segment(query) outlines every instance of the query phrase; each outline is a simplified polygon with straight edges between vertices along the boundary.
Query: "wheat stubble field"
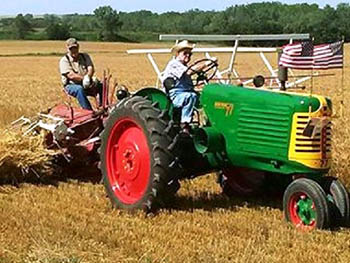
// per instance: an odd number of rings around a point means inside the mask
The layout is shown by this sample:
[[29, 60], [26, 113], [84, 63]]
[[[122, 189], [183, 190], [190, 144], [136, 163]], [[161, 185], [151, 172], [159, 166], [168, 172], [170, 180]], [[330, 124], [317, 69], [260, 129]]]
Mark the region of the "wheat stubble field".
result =
[[[311, 262], [350, 262], [350, 229], [341, 229], [300, 233], [284, 221], [281, 201], [269, 198], [229, 200], [222, 196], [213, 174], [190, 181], [183, 182], [175, 203], [171, 208], [161, 210], [155, 216], [146, 216], [142, 213], [129, 214], [123, 211], [113, 210], [105, 194], [103, 186], [93, 181], [72, 176], [72, 178], [63, 178], [51, 184], [45, 184], [25, 182], [16, 187], [9, 183], [0, 185], [0, 263], [21, 262], [55, 262], [69, 263], [84, 262]], [[1, 126], [0, 149], [0, 163], [8, 152], [22, 152], [37, 154], [34, 161], [44, 157], [39, 154], [45, 150], [38, 145], [30, 146], [18, 138], [3, 131], [10, 122], [23, 115], [30, 116], [64, 100], [58, 73], [58, 61], [64, 50], [64, 42], [17, 42], [5, 41], [0, 43], [0, 122]], [[330, 71], [337, 75], [313, 79], [313, 91], [330, 96], [333, 100], [335, 113], [333, 132], [333, 152], [334, 164], [330, 174], [340, 177], [350, 188], [350, 125], [349, 121], [350, 85], [350, 46], [346, 46], [344, 85], [341, 86], [341, 70]], [[131, 48], [143, 48], [170, 47], [170, 44], [159, 43], [151, 44], [90, 43], [81, 43], [82, 50], [90, 53], [97, 69], [97, 75], [101, 76], [102, 70], [108, 68], [117, 76], [119, 81], [132, 89], [155, 84], [156, 78], [150, 65], [144, 56], [127, 55], [125, 50]], [[241, 75], [262, 74], [267, 72], [257, 55], [238, 54], [236, 66]], [[169, 57], [160, 55], [157, 59], [163, 67]], [[12, 171], [0, 168], [0, 177], [6, 177]], [[219, 62], [223, 65], [229, 61], [220, 55]], [[268, 55], [271, 60], [276, 61], [274, 55]], [[340, 106], [343, 100], [344, 107]]]

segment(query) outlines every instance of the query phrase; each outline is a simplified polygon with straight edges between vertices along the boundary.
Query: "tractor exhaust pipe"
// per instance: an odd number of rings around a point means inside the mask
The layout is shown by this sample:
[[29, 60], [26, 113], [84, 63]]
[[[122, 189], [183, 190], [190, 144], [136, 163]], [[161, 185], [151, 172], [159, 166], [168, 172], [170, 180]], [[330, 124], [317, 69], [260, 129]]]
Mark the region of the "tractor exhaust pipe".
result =
[[280, 90], [285, 91], [286, 89], [286, 81], [288, 81], [288, 68], [284, 67], [280, 65], [279, 66], [279, 61], [282, 54], [282, 49], [278, 50], [278, 62], [277, 60], [278, 68], [278, 80], [280, 81], [281, 85], [281, 86]]
[[193, 137], [195, 149], [201, 154], [210, 153], [220, 152], [224, 150], [225, 149], [224, 144], [224, 138], [221, 133], [218, 132], [215, 128], [211, 127], [206, 127], [204, 128], [199, 128], [194, 131], [194, 135]]

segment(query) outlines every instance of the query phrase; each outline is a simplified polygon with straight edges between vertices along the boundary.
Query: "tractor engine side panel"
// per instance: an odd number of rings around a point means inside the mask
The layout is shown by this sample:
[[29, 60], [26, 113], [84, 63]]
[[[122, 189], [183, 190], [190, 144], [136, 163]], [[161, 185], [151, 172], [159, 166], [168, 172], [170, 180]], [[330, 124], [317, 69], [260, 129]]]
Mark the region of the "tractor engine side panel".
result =
[[208, 118], [208, 122], [211, 127], [215, 127], [224, 137], [227, 158], [230, 165], [247, 167], [262, 170], [281, 173], [310, 172], [309, 168], [298, 162], [289, 160], [289, 149], [293, 119], [293, 116], [296, 111], [307, 112], [310, 105], [314, 111], [320, 106], [318, 100], [312, 98], [309, 102], [307, 97], [297, 96], [293, 94], [276, 92], [257, 89], [226, 85], [214, 84], [206, 86], [203, 90], [201, 97], [201, 103]]

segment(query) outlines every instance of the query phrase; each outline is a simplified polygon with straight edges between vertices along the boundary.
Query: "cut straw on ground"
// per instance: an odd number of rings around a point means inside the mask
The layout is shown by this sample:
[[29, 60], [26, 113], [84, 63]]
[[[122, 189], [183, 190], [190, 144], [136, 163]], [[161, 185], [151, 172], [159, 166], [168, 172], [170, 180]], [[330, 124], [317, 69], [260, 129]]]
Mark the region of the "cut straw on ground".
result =
[[19, 181], [26, 179], [25, 177], [30, 175], [41, 176], [45, 176], [49, 174], [51, 170], [51, 162], [55, 152], [45, 149], [43, 142], [44, 140], [43, 135], [33, 136], [25, 136], [19, 131], [14, 131], [6, 130], [0, 132], [0, 181], [5, 181], [15, 179]]

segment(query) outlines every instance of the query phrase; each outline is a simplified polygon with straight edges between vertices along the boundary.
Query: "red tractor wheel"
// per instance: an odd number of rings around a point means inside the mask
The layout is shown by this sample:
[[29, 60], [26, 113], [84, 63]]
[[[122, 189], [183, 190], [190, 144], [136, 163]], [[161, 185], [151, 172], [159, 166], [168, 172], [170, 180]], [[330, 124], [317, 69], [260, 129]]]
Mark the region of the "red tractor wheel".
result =
[[162, 117], [161, 111], [151, 105], [150, 101], [140, 97], [135, 96], [124, 100], [112, 111], [106, 123], [105, 129], [101, 136], [101, 146], [100, 150], [101, 168], [104, 184], [109, 197], [114, 205], [119, 208], [130, 210], [137, 209], [142, 209], [146, 211], [150, 211], [158, 205], [163, 203], [166, 198], [173, 192], [169, 190], [169, 187], [175, 179], [175, 173], [170, 167], [175, 158], [167, 149], [171, 143], [171, 137], [167, 133], [170, 123]]
[[237, 196], [252, 196], [258, 194], [262, 189], [264, 183], [265, 177], [265, 173], [263, 172], [252, 169], [240, 167], [234, 167], [236, 168], [225, 169], [220, 173], [219, 178], [219, 183], [222, 188], [224, 194], [230, 197]]
[[301, 178], [293, 181], [287, 188], [284, 193], [283, 202], [284, 212], [286, 220], [292, 223], [293, 225], [302, 230], [311, 230], [316, 228], [323, 229], [329, 227], [329, 209], [325, 193], [319, 184], [312, 180], [305, 178]]

